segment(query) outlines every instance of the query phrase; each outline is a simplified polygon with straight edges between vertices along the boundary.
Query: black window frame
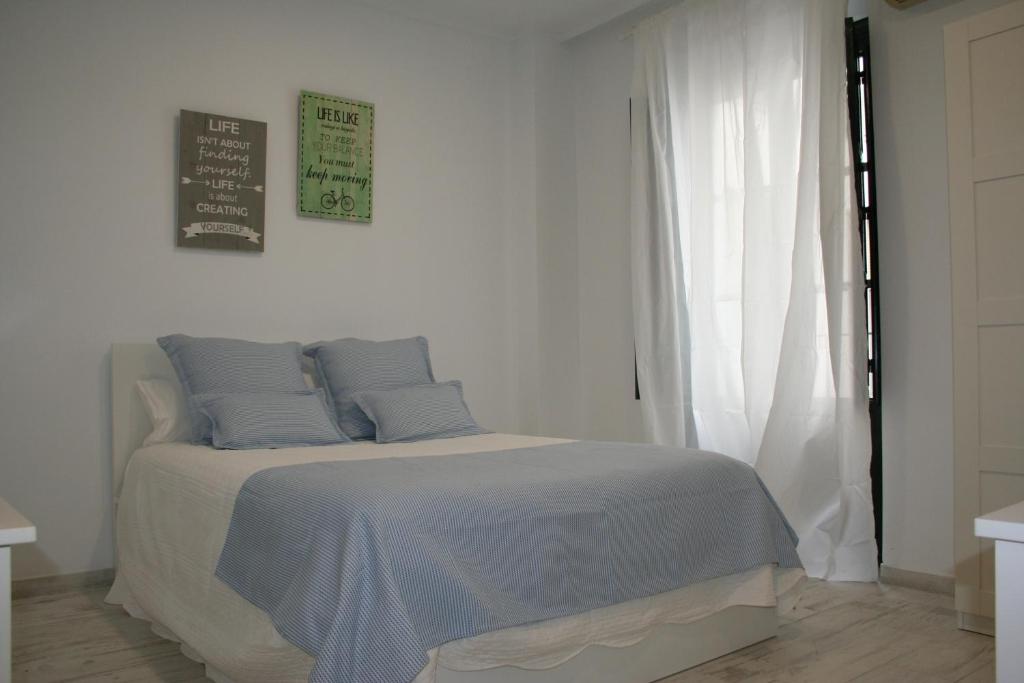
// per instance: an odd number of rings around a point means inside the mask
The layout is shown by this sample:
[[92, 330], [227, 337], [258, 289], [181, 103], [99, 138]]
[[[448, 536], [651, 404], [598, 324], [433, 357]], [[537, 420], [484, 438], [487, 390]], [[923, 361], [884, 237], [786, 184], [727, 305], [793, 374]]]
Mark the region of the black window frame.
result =
[[859, 231], [865, 272], [864, 291], [866, 310], [866, 329], [868, 352], [867, 369], [871, 434], [871, 452], [870, 471], [878, 561], [881, 562], [883, 548], [882, 413], [882, 376], [881, 369], [879, 265], [878, 248], [877, 196], [875, 178], [875, 155], [872, 104], [872, 89], [869, 20], [847, 18], [845, 27], [847, 66], [847, 88], [851, 130]]

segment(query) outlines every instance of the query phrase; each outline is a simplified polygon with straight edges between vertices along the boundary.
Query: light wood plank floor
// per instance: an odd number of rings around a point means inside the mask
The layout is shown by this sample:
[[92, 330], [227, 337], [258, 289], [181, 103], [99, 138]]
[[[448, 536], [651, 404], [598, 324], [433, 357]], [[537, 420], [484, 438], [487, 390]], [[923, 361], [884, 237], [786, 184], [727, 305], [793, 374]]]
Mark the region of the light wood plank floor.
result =
[[[940, 682], [987, 683], [993, 681], [994, 641], [988, 637], [957, 630], [951, 597], [894, 587], [869, 584], [832, 584], [813, 580], [807, 584], [794, 612], [786, 619], [778, 637], [666, 679], [663, 683], [815, 683]], [[146, 623], [129, 617], [119, 608], [102, 604], [105, 590], [96, 589], [16, 600], [13, 609], [14, 682], [48, 683], [58, 681], [155, 682], [189, 682], [205, 680], [202, 667], [181, 655], [176, 645], [152, 635]]]

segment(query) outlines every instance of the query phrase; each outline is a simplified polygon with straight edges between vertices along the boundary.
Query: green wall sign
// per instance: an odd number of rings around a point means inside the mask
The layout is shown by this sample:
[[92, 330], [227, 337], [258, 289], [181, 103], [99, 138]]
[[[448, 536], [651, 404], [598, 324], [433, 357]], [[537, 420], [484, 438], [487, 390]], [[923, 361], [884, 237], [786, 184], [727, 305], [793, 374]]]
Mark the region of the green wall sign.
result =
[[299, 215], [372, 223], [373, 195], [373, 146], [374, 104], [303, 91], [300, 96], [299, 127], [298, 210]]

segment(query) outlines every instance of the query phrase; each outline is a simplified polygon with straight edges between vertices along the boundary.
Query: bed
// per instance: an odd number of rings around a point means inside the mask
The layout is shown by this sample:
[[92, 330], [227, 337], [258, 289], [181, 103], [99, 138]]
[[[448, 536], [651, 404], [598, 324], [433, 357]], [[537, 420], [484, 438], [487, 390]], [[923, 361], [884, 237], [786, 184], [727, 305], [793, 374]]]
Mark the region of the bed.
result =
[[[207, 447], [167, 443], [139, 448], [150, 426], [133, 387], [137, 379], [175, 376], [163, 352], [154, 344], [115, 344], [112, 351], [113, 478], [116, 516], [117, 574], [108, 601], [121, 605], [133, 616], [151, 621], [155, 633], [181, 643], [183, 653], [205, 664], [208, 677], [220, 682], [305, 681], [314, 665], [313, 657], [281, 637], [267, 614], [227, 586], [215, 574], [239, 490], [254, 473], [284, 465], [340, 460], [349, 461], [508, 452], [527, 447], [562, 444], [565, 440], [515, 435], [489, 434], [402, 444], [375, 444], [213, 453]], [[658, 594], [576, 614], [498, 630], [442, 644], [428, 652], [429, 661], [416, 678], [416, 683], [553, 683], [585, 680], [612, 683], [647, 683], [776, 635], [779, 611], [792, 602], [804, 572], [763, 565]]]

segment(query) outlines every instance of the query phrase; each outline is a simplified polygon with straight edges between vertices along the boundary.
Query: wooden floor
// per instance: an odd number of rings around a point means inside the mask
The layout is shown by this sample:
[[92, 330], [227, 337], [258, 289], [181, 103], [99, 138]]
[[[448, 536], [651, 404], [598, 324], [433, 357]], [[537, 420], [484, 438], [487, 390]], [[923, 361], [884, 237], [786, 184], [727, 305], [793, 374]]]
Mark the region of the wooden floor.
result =
[[[989, 637], [956, 630], [951, 597], [906, 589], [868, 584], [832, 584], [812, 580], [806, 586], [794, 613], [785, 622], [778, 637], [666, 679], [663, 683], [825, 683], [894, 681], [899, 683], [942, 682], [986, 683], [993, 681], [994, 641]], [[178, 682], [205, 680], [202, 667], [181, 655], [176, 645], [152, 635], [146, 623], [129, 617], [118, 608], [102, 604], [105, 591], [96, 589], [14, 601], [13, 636], [14, 681], [39, 683], [59, 681]]]

